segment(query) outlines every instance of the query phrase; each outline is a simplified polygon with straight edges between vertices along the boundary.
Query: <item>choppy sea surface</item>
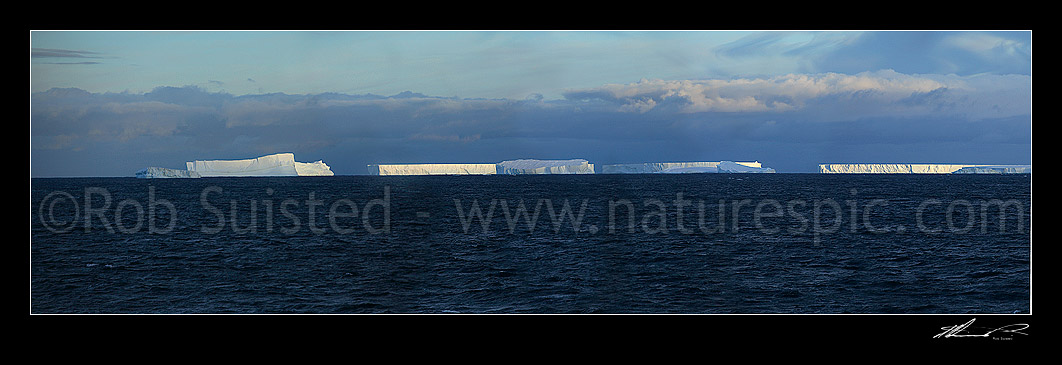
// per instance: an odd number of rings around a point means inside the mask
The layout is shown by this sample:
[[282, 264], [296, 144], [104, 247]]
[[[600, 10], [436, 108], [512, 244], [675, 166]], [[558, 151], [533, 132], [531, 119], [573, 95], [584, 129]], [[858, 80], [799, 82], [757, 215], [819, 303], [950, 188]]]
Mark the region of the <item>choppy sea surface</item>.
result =
[[167, 179], [103, 178], [31, 178], [30, 235], [31, 313], [707, 313], [711, 314], [810, 313], [1029, 313], [1031, 302], [1031, 175], [654, 174], [650, 175], [380, 176]]

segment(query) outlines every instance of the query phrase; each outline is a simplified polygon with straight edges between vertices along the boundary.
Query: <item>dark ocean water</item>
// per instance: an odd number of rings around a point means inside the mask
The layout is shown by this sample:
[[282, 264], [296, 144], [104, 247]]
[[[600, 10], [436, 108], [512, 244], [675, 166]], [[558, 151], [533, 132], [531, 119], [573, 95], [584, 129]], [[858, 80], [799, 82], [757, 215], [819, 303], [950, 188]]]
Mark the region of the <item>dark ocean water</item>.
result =
[[1031, 175], [969, 175], [688, 174], [684, 175], [603, 175], [220, 178], [157, 180], [126, 178], [35, 178], [31, 180], [31, 313], [729, 313], [1029, 313], [1031, 296]]

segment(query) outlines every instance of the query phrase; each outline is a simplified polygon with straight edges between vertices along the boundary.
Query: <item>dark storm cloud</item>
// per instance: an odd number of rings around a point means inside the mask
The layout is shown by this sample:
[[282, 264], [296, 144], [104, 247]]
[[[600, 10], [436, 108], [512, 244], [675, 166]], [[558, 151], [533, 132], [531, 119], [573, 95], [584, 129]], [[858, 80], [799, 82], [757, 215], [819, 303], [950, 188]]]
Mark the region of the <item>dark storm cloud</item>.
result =
[[88, 65], [101, 64], [101, 62], [90, 61], [87, 61], [83, 62], [42, 62], [41, 64], [63, 65]]
[[813, 172], [817, 163], [851, 160], [945, 162], [1029, 163], [1031, 138], [1030, 100], [1024, 78], [921, 78], [887, 72], [856, 75], [795, 75], [777, 79], [644, 81], [640, 83], [570, 91], [562, 101], [533, 97], [521, 100], [435, 97], [409, 91], [393, 95], [323, 93], [306, 95], [268, 94], [239, 96], [192, 87], [159, 87], [147, 93], [91, 93], [78, 89], [55, 89], [31, 95], [32, 176], [127, 176], [146, 166], [182, 168], [188, 160], [249, 158], [277, 152], [294, 152], [299, 161], [325, 160], [337, 174], [364, 174], [371, 163], [464, 162], [491, 162], [521, 158], [559, 159], [584, 158], [598, 164], [667, 161], [759, 160], [781, 172]]
[[712, 112], [738, 114], [745, 113], [777, 113], [782, 118], [796, 116], [807, 120], [824, 121], [850, 120], [882, 116], [939, 118], [951, 114], [962, 114], [971, 119], [1003, 117], [1031, 113], [1031, 77], [1018, 75], [979, 75], [964, 77], [953, 75], [908, 75], [889, 70], [852, 74], [827, 73], [817, 74], [792, 74], [763, 78], [745, 78], [725, 80], [644, 80], [630, 84], [612, 84], [588, 89], [570, 90], [563, 95], [570, 101], [594, 100], [614, 105], [615, 111], [643, 113], [661, 110], [667, 113], [683, 114]]
[[[77, 59], [102, 59], [107, 57], [97, 52], [73, 50], [42, 48], [31, 48], [31, 58], [35, 60], [34, 63], [38, 64], [57, 65], [92, 65], [103, 64], [99, 61], [80, 61]], [[72, 59], [67, 61], [44, 61], [51, 59]]]
[[34, 58], [102, 58], [98, 52], [71, 50], [42, 48], [31, 48], [31, 57]]

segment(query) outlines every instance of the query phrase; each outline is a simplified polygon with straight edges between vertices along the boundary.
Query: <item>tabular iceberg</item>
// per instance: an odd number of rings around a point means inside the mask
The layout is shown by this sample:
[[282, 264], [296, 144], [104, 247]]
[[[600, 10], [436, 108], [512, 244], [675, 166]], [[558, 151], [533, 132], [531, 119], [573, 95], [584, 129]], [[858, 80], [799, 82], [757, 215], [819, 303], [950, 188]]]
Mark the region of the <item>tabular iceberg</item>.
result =
[[557, 160], [546, 160], [521, 159], [515, 160], [502, 161], [496, 164], [496, 174], [502, 174], [594, 174], [594, 165], [583, 159]]
[[136, 178], [199, 178], [202, 176], [198, 173], [193, 171], [181, 170], [157, 167], [147, 167], [136, 172]]
[[751, 166], [743, 163], [728, 161], [721, 161], [717, 166], [719, 172], [724, 173], [775, 173], [775, 170], [771, 168], [760, 167], [758, 161], [755, 166]]
[[372, 175], [492, 175], [497, 173], [496, 164], [379, 164], [377, 165], [368, 165], [368, 172]]
[[[488, 175], [499, 174], [508, 175], [531, 174], [596, 174], [595, 165], [584, 159], [551, 160], [519, 159], [503, 161], [495, 164], [384, 164], [367, 166], [370, 175]], [[764, 167], [758, 162], [742, 162], [721, 161], [717, 162], [682, 162], [603, 165], [600, 172], [617, 174], [628, 173], [775, 173], [774, 169]]]
[[771, 173], [776, 172], [772, 169], [763, 167], [758, 161], [750, 162], [717, 161], [719, 162], [668, 162], [601, 165], [601, 173], [610, 174], [678, 173], [695, 173], [740, 172], [756, 172]]
[[953, 172], [953, 174], [1031, 174], [1032, 170], [1031, 165], [997, 165], [993, 166], [986, 166], [966, 167]]
[[684, 173], [716, 173], [720, 172], [718, 166], [699, 166], [695, 167], [679, 167], [669, 168], [655, 172], [656, 173], [681, 174]]
[[993, 170], [1010, 167], [1015, 168], [1024, 167], [1028, 167], [1031, 173], [1031, 166], [1027, 165], [987, 165], [965, 164], [891, 164], [880, 163], [876, 164], [819, 164], [820, 173], [876, 174], [950, 174], [965, 170], [963, 173], [992, 173], [982, 169], [987, 168]]
[[333, 172], [322, 160], [311, 163], [295, 162], [293, 153], [278, 153], [280, 154], [267, 155], [252, 159], [236, 160], [199, 160], [186, 162], [187, 171], [195, 172], [204, 177], [221, 177], [230, 176], [241, 177], [264, 176], [334, 176]]
[[334, 173], [330, 169], [330, 167], [321, 160], [319, 160], [311, 163], [295, 162], [295, 168], [298, 176], [334, 176]]
[[374, 175], [478, 175], [511, 174], [594, 174], [594, 166], [584, 159], [558, 160], [544, 160], [522, 159], [486, 164], [380, 164], [367, 166], [369, 174]]

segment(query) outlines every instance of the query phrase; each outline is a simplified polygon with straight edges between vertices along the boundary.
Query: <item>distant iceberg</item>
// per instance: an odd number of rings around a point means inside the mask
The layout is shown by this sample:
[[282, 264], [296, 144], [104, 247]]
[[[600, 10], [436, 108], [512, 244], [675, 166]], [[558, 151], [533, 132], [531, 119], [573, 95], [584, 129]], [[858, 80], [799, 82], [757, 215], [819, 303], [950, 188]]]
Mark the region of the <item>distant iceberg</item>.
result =
[[719, 162], [668, 162], [646, 163], [601, 165], [601, 173], [610, 174], [635, 174], [658, 173], [775, 173], [774, 169], [762, 167], [762, 164], [757, 161], [748, 162], [717, 161]]
[[869, 164], [819, 164], [820, 173], [865, 174], [927, 174], [978, 173], [1003, 173], [1009, 171], [1008, 173], [1022, 173], [1017, 171], [1028, 170], [1024, 173], [1031, 173], [1031, 165], [988, 165], [966, 164], [913, 164], [891, 163], [871, 163]]
[[369, 175], [492, 175], [496, 174], [507, 175], [540, 174], [586, 174], [607, 173], [618, 174], [641, 173], [775, 173], [774, 169], [764, 167], [758, 162], [734, 162], [730, 161], [708, 162], [680, 162], [603, 165], [600, 170], [584, 159], [550, 160], [519, 159], [502, 161], [492, 164], [381, 164], [367, 165]]
[[520, 174], [594, 174], [594, 165], [583, 159], [559, 160], [545, 160], [519, 159], [486, 164], [481, 163], [467, 164], [375, 164], [367, 166], [369, 175], [486, 175], [505, 174], [509, 175]]
[[1032, 170], [1031, 165], [999, 165], [995, 166], [987, 166], [965, 167], [952, 173], [954, 174], [1031, 174]]
[[557, 160], [548, 160], [521, 159], [515, 160], [502, 161], [496, 164], [496, 174], [594, 174], [594, 165], [583, 159]]
[[704, 166], [682, 167], [678, 167], [668, 168], [655, 172], [658, 173], [680, 174], [682, 173], [716, 173], [720, 172], [718, 165], [714, 166]]
[[492, 175], [497, 173], [497, 169], [495, 164], [376, 164], [367, 166], [370, 175]]
[[296, 175], [300, 176], [334, 176], [334, 173], [330, 169], [330, 167], [321, 160], [319, 160], [311, 163], [295, 162]]
[[322, 160], [311, 163], [296, 162], [292, 153], [277, 153], [279, 154], [267, 155], [252, 159], [236, 160], [199, 160], [186, 162], [187, 170], [199, 173], [202, 177], [219, 177], [236, 176], [241, 177], [264, 176], [334, 176], [333, 172]]
[[729, 161], [721, 161], [717, 166], [720, 173], [775, 173], [775, 169], [762, 167], [756, 162], [756, 166], [751, 166], [744, 163], [741, 163]]
[[198, 173], [193, 171], [181, 170], [157, 167], [149, 167], [140, 170], [135, 173], [137, 178], [199, 178], [202, 176]]
[[234, 176], [250, 177], [255, 176], [330, 176], [334, 175], [327, 164], [320, 160], [312, 163], [295, 162], [293, 153], [280, 153], [251, 159], [237, 160], [199, 160], [186, 162], [186, 170], [182, 170], [156, 167], [150, 167], [136, 171], [136, 178], [188, 178]]

